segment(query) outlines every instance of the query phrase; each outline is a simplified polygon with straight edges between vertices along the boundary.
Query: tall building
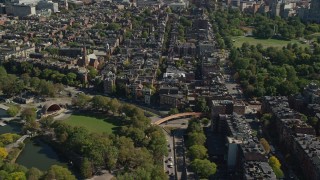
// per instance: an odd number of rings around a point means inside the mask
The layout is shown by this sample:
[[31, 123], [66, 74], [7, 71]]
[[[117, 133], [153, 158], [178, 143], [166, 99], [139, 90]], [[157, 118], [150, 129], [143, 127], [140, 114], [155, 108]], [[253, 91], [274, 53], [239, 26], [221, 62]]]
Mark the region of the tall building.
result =
[[305, 21], [311, 22], [320, 23], [320, 0], [312, 0], [310, 6], [309, 10], [308, 8], [303, 9], [299, 12], [299, 16]]

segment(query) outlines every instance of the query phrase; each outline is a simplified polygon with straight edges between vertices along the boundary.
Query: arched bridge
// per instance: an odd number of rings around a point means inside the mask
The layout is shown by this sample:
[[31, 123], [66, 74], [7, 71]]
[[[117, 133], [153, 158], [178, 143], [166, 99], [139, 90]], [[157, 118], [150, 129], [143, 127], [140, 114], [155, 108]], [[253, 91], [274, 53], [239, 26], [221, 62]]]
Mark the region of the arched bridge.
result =
[[200, 112], [184, 112], [186, 113], [181, 113], [168, 116], [164, 118], [160, 119], [155, 122], [154, 123], [154, 124], [159, 125], [162, 123], [167, 122], [165, 121], [169, 121], [173, 119], [180, 118], [178, 117], [191, 116], [199, 117], [203, 114]]

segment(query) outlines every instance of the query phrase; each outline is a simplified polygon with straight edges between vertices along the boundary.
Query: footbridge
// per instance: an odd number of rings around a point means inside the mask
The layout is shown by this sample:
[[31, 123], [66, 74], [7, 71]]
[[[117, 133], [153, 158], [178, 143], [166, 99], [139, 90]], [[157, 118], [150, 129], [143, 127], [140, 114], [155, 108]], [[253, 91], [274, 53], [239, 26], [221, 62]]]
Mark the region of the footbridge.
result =
[[164, 118], [160, 119], [153, 123], [153, 124], [160, 125], [160, 124], [171, 120], [174, 119], [182, 117], [191, 116], [199, 117], [203, 114], [200, 112], [184, 112], [186, 113], [181, 113], [168, 116]]
[[23, 143], [26, 138], [30, 137], [30, 135], [23, 135], [23, 136], [19, 138], [16, 142], [10, 144], [5, 147], [6, 150], [9, 151], [13, 148], [19, 147], [20, 143]]

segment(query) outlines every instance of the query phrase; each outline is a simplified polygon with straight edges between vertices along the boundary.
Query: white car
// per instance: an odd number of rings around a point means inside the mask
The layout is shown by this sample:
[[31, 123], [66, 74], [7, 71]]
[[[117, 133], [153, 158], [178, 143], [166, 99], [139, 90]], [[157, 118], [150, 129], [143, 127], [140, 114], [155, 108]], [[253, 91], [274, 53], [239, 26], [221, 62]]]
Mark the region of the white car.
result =
[[169, 168], [172, 168], [173, 167], [173, 163], [171, 161], [168, 165]]

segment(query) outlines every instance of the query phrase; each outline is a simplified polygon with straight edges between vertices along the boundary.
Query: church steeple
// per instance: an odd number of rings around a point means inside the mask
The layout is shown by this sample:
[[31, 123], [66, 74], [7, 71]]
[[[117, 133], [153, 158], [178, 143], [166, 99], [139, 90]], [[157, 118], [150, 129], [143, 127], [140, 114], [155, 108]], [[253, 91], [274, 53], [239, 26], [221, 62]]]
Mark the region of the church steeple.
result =
[[82, 57], [78, 60], [77, 64], [79, 65], [77, 66], [84, 67], [88, 66], [89, 62], [88, 59], [86, 46], [83, 46], [82, 50], [83, 52], [82, 53]]
[[85, 67], [89, 64], [88, 59], [86, 46], [84, 46], [83, 51], [83, 59], [82, 57], [84, 66]]

